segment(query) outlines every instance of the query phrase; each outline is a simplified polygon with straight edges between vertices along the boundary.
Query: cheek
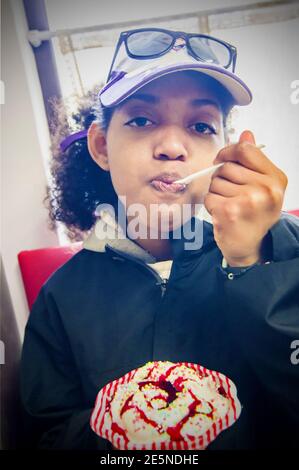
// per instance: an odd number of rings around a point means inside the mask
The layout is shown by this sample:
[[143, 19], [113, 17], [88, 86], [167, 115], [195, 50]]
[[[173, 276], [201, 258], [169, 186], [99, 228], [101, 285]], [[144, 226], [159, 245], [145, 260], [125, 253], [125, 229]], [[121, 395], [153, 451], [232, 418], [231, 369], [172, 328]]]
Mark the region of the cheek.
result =
[[107, 143], [107, 151], [109, 167], [111, 178], [114, 188], [116, 192], [119, 196], [124, 193], [125, 183], [127, 179], [125, 175], [128, 171], [128, 166], [127, 157], [125, 149], [127, 148], [125, 143], [122, 142], [122, 139], [116, 139], [117, 133], [113, 132]]
[[108, 154], [109, 166], [112, 182], [115, 190], [118, 196], [127, 196], [130, 200], [138, 191], [139, 185], [143, 175], [144, 178], [145, 165], [140, 163], [138, 157], [138, 153], [134, 148], [134, 153], [130, 150], [130, 146], [124, 144], [119, 147], [115, 145], [110, 149]]
[[119, 174], [121, 173], [124, 180], [129, 180], [133, 181], [133, 179], [137, 185], [137, 180], [145, 177], [147, 169], [150, 164], [151, 153], [146, 142], [141, 142], [140, 144], [134, 140], [122, 137], [118, 139], [111, 140], [107, 146], [109, 166], [111, 173]]
[[125, 160], [117, 159], [118, 160], [113, 159], [109, 164], [112, 183], [116, 192], [118, 196], [125, 196], [129, 193], [132, 186], [132, 177], [128, 170], [128, 164], [124, 164]]

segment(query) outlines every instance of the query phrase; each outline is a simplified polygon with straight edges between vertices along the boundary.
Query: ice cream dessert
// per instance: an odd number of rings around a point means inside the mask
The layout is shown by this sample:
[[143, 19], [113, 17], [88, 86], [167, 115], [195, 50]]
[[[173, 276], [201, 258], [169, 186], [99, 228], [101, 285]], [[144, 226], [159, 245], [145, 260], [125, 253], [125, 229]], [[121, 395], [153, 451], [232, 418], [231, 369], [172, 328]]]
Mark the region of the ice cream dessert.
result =
[[99, 391], [90, 422], [92, 429], [100, 436], [109, 440], [116, 449], [137, 449], [144, 450], [167, 449], [180, 450], [195, 449], [204, 449], [216, 438], [219, 433], [231, 425], [238, 419], [241, 409], [236, 393], [236, 389], [232, 381], [219, 372], [209, 370], [197, 364], [183, 362], [177, 363], [166, 361], [153, 361], [129, 372], [122, 377], [108, 384]]

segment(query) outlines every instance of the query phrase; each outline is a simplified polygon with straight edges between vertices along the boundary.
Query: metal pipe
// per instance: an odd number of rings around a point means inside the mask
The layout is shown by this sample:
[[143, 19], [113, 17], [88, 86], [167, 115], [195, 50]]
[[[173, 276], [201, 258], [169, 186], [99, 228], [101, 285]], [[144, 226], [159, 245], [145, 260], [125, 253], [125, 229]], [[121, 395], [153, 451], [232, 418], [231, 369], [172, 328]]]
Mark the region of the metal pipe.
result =
[[39, 47], [43, 41], [47, 41], [53, 37], [100, 31], [115, 29], [124, 29], [147, 24], [186, 19], [197, 17], [224, 14], [273, 7], [281, 5], [289, 5], [297, 3], [297, 0], [277, 0], [279, 1], [261, 2], [251, 4], [214, 9], [205, 10], [198, 12], [183, 14], [179, 14], [162, 17], [157, 17], [145, 19], [98, 25], [87, 27], [83, 27], [51, 31], [46, 29], [42, 30], [36, 29], [29, 30], [28, 37], [29, 42], [35, 47]]

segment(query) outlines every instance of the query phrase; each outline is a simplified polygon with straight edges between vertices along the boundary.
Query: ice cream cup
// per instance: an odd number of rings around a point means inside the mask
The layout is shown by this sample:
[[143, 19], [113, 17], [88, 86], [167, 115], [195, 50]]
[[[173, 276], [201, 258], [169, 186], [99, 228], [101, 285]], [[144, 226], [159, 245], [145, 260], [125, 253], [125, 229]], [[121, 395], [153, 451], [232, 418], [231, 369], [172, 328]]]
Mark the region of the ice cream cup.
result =
[[241, 406], [238, 399], [235, 384], [227, 377], [219, 372], [207, 369], [201, 365], [187, 362], [153, 361], [146, 364], [105, 385], [98, 393], [94, 409], [89, 422], [93, 431], [101, 437], [109, 440], [116, 449], [125, 450], [204, 450], [223, 431], [235, 423], [241, 413]]

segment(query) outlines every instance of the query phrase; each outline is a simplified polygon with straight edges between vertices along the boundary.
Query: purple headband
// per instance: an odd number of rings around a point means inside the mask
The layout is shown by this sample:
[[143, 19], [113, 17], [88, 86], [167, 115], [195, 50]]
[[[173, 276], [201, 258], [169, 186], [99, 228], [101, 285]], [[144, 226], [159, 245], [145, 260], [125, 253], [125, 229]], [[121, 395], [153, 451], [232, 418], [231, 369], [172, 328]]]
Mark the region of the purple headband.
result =
[[74, 142], [86, 137], [87, 135], [88, 130], [86, 129], [72, 134], [71, 134], [64, 139], [60, 144], [60, 147], [63, 153], [73, 142]]

